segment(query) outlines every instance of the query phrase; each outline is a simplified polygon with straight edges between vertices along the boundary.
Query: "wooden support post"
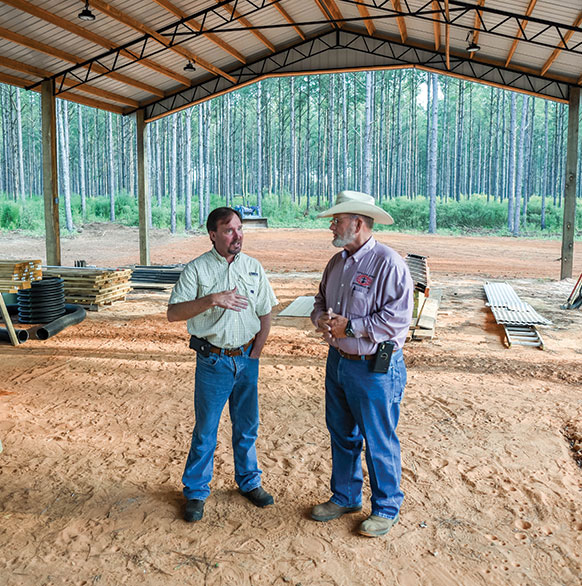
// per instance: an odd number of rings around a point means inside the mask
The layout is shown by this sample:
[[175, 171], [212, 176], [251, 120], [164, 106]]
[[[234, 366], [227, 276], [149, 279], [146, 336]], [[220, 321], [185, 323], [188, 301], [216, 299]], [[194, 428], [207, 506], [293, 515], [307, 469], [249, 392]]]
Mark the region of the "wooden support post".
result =
[[43, 182], [45, 229], [46, 261], [48, 265], [61, 266], [61, 259], [58, 184], [57, 163], [56, 104], [54, 92], [54, 80], [44, 80], [41, 85], [42, 137], [43, 172]]
[[148, 197], [149, 199], [146, 168], [147, 148], [147, 136], [144, 110], [140, 109], [135, 113], [136, 122], [137, 144], [137, 179], [139, 227], [140, 264], [145, 265], [150, 265], [149, 232]]
[[6, 305], [3, 296], [0, 292], [0, 313], [5, 323], [9, 336], [11, 342], [13, 346], [19, 346], [19, 341], [13, 325]]
[[569, 110], [568, 123], [567, 146], [566, 176], [565, 183], [563, 219], [563, 229], [561, 259], [561, 279], [571, 278], [573, 270], [574, 241], [575, 225], [576, 194], [579, 124], [580, 88], [571, 86], [569, 96]]

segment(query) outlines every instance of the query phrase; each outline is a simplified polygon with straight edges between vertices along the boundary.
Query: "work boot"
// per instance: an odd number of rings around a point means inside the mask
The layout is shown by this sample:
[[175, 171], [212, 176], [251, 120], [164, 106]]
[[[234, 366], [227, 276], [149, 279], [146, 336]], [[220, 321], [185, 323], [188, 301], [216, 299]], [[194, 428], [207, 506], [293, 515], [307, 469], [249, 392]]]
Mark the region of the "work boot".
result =
[[261, 508], [266, 506], [273, 505], [274, 501], [273, 497], [260, 486], [250, 491], [246, 492], [240, 491], [242, 495], [249, 500], [256, 506]]
[[395, 518], [387, 518], [371, 514], [366, 520], [361, 523], [358, 530], [360, 534], [369, 537], [378, 537], [387, 534], [391, 529], [399, 520], [399, 515], [397, 514]]
[[187, 522], [195, 522], [201, 520], [203, 516], [204, 510], [204, 501], [200, 500], [193, 499], [189, 499], [186, 503], [184, 513], [184, 520]]
[[313, 520], [324, 522], [338, 518], [347, 513], [355, 512], [361, 510], [362, 506], [350, 507], [343, 507], [335, 503], [330, 500], [322, 504], [314, 506], [311, 512], [311, 516]]

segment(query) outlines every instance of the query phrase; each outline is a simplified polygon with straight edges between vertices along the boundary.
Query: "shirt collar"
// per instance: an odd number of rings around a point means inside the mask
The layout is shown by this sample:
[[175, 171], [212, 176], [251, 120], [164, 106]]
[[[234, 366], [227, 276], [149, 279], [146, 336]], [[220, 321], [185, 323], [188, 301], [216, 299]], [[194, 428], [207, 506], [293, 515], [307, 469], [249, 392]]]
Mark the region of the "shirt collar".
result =
[[[228, 264], [227, 260], [221, 255], [217, 252], [214, 246], [213, 246], [210, 251], [210, 252], [214, 257], [217, 260], [222, 263], [227, 264]], [[239, 252], [238, 254], [236, 254], [231, 264], [233, 264], [237, 262], [240, 256]]]
[[[375, 247], [376, 241], [372, 235], [366, 242], [366, 243], [359, 248], [355, 253], [349, 256], [349, 258], [353, 258], [353, 262], [358, 262], [366, 254]], [[347, 250], [342, 250], [342, 257], [344, 260], [348, 258]]]

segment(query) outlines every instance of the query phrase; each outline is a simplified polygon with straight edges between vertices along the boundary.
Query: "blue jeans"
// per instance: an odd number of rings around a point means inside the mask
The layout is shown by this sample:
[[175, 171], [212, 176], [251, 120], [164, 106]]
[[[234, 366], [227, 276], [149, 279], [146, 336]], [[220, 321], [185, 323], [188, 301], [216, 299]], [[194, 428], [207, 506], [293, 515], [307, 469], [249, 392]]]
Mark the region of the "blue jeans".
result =
[[384, 374], [371, 372], [369, 361], [355, 361], [343, 358], [333, 346], [329, 351], [326, 368], [326, 422], [331, 437], [332, 463], [331, 490], [333, 494], [331, 501], [343, 507], [361, 506], [363, 477], [361, 462], [361, 453], [365, 439], [366, 445], [365, 452], [372, 494], [372, 514], [393, 519], [398, 514], [404, 495], [400, 488], [401, 472], [401, 460], [400, 445], [396, 431], [407, 374], [401, 349], [393, 353], [389, 370]]
[[258, 467], [255, 445], [259, 424], [259, 415], [257, 385], [259, 360], [248, 357], [252, 346], [241, 355], [233, 357], [211, 353], [207, 358], [197, 353], [194, 402], [195, 422], [190, 449], [182, 479], [184, 486], [183, 493], [187, 499], [205, 500], [210, 493], [209, 484], [213, 476], [214, 455], [220, 418], [225, 405], [228, 400], [232, 427], [232, 440], [236, 481], [242, 492], [250, 491], [261, 485], [261, 471]]

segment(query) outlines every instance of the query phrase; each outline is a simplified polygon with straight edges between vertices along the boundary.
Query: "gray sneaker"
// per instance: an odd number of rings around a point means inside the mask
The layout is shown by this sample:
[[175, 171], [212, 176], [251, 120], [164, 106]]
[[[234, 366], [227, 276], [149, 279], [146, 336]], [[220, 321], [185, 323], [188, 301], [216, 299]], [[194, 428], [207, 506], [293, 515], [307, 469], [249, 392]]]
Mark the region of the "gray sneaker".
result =
[[330, 500], [322, 504], [314, 506], [311, 512], [312, 519], [317, 521], [324, 522], [338, 518], [345, 514], [359, 511], [362, 507], [361, 506], [351, 507], [343, 507], [335, 503]]
[[378, 537], [387, 534], [391, 529], [399, 520], [399, 515], [397, 514], [395, 518], [387, 518], [374, 515], [371, 515], [361, 523], [358, 530], [360, 534], [369, 537]]

